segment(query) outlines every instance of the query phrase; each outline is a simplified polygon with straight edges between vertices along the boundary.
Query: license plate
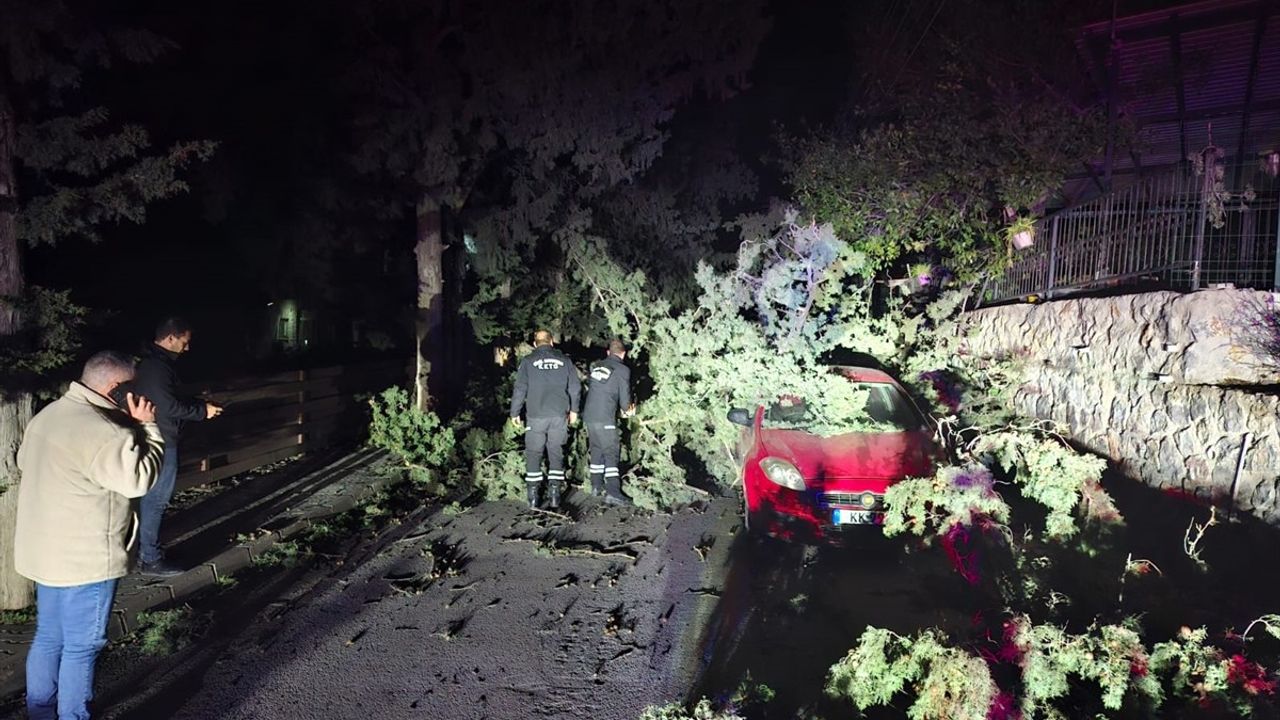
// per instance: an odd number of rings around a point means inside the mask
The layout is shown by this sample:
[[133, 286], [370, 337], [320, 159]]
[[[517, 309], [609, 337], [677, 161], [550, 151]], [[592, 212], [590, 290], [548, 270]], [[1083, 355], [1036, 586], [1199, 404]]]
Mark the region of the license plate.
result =
[[833, 510], [833, 521], [835, 525], [858, 524], [880, 524], [882, 513], [873, 511], [856, 510], [837, 508]]

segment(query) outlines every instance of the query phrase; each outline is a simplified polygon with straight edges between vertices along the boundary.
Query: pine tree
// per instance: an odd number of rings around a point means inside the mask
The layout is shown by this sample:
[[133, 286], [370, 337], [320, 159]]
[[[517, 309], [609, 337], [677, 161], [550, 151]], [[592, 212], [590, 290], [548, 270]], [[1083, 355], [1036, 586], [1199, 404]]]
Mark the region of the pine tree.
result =
[[368, 112], [361, 120], [364, 143], [358, 160], [363, 169], [399, 178], [405, 190], [403, 205], [415, 209], [418, 281], [417, 322], [418, 362], [416, 404], [427, 406], [431, 353], [442, 345], [443, 252], [442, 215], [469, 215], [492, 230], [487, 237], [501, 246], [486, 248], [501, 272], [522, 267], [522, 252], [566, 219], [575, 199], [595, 197], [649, 167], [663, 150], [667, 125], [679, 104], [700, 93], [715, 98], [740, 88], [766, 27], [759, 3], [619, 0], [603, 3], [569, 4], [544, 0], [515, 4], [491, 0], [430, 4], [389, 0], [369, 3], [359, 24], [361, 44], [376, 40], [356, 70], [354, 88], [367, 99]]
[[0, 608], [17, 609], [32, 603], [32, 585], [13, 571], [12, 546], [17, 497], [16, 451], [33, 410], [32, 378], [70, 359], [66, 348], [39, 347], [43, 334], [34, 314], [22, 312], [37, 295], [26, 285], [22, 267], [22, 246], [76, 239], [97, 241], [101, 226], [123, 221], [144, 222], [147, 204], [186, 189], [177, 173], [190, 161], [207, 157], [214, 148], [209, 142], [180, 143], [159, 153], [150, 152], [148, 133], [137, 125], [114, 125], [106, 108], [82, 106], [82, 87], [96, 72], [109, 70], [116, 62], [148, 63], [170, 48], [170, 43], [149, 32], [116, 26], [103, 18], [95, 18], [70, 3], [53, 0], [37, 3], [20, 0], [0, 0], [0, 160], [0, 341], [4, 346], [7, 367], [0, 388], [0, 579]]

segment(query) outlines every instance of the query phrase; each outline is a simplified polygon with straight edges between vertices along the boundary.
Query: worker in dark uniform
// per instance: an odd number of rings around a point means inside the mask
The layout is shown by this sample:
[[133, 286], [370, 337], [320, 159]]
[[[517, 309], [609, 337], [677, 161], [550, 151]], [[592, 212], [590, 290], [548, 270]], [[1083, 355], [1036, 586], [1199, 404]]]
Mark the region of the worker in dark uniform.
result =
[[521, 426], [520, 412], [524, 409], [528, 427], [525, 434], [526, 488], [528, 504], [533, 508], [538, 507], [538, 495], [543, 480], [542, 459], [545, 450], [547, 461], [546, 481], [547, 485], [546, 508], [558, 509], [562, 485], [565, 479], [564, 446], [568, 437], [568, 425], [577, 423], [581, 386], [577, 370], [567, 356], [552, 347], [551, 333], [540, 329], [534, 335], [535, 350], [520, 362], [510, 408], [510, 417], [517, 427]]
[[631, 504], [622, 494], [619, 468], [620, 454], [620, 434], [617, 423], [619, 417], [628, 417], [635, 412], [631, 402], [630, 383], [630, 369], [624, 362], [626, 351], [621, 341], [614, 338], [609, 344], [606, 357], [592, 365], [589, 373], [587, 398], [583, 409], [583, 419], [588, 431], [590, 458], [589, 472], [593, 494], [604, 498], [605, 503], [616, 505]]

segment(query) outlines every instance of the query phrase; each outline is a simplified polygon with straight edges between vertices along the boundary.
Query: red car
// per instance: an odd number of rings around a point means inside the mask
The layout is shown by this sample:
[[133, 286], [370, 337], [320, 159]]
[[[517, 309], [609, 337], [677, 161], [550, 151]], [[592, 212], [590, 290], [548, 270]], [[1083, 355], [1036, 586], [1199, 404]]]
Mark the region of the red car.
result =
[[942, 453], [934, 438], [934, 427], [896, 380], [880, 370], [844, 366], [831, 368], [868, 391], [866, 414], [885, 429], [874, 432], [850, 432], [820, 437], [804, 429], [804, 401], [756, 407], [754, 415], [745, 409], [730, 409], [729, 421], [745, 426], [739, 452], [747, 531], [789, 539], [831, 539], [834, 534], [852, 527], [883, 524], [883, 495], [889, 486], [905, 477], [930, 475]]

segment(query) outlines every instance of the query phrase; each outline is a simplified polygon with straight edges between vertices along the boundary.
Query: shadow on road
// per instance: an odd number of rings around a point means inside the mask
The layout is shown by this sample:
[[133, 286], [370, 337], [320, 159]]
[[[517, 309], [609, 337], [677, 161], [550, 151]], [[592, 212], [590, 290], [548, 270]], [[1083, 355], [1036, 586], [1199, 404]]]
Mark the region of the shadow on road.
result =
[[931, 626], [952, 627], [966, 624], [970, 610], [963, 583], [936, 553], [905, 554], [900, 543], [886, 540], [874, 530], [851, 536], [844, 547], [817, 547], [749, 537], [740, 532], [734, 541], [720, 601], [698, 645], [701, 669], [690, 699], [706, 696], [719, 701], [729, 700], [745, 679], [768, 686], [777, 694], [772, 701], [751, 710], [752, 720], [802, 717], [810, 711], [830, 717], [848, 715], [852, 709], [824, 698], [823, 689], [828, 668], [846, 654], [869, 624], [904, 633]]
[[[699, 674], [687, 700], [708, 697], [720, 703], [734, 700], [744, 680], [765, 684], [777, 694], [772, 701], [750, 705], [744, 713], [753, 720], [806, 717], [849, 717], [857, 712], [846, 703], [833, 701], [823, 694], [827, 670], [851, 649], [867, 626], [886, 628], [905, 635], [927, 627], [939, 627], [963, 645], [982, 633], [981, 620], [999, 617], [1003, 603], [988, 578], [1003, 571], [1008, 548], [988, 547], [982, 570], [988, 581], [971, 587], [953, 570], [940, 548], [904, 551], [904, 543], [872, 532], [852, 536], [845, 547], [812, 547], [737, 535], [730, 553], [721, 597], [699, 645]], [[1217, 511], [1217, 523], [1206, 530], [1198, 563], [1184, 552], [1184, 537], [1189, 522], [1205, 523], [1211, 515], [1209, 505], [1192, 497], [1149, 488], [1113, 470], [1103, 479], [1126, 523], [1084, 534], [1088, 542], [1038, 545], [1051, 561], [1043, 581], [1069, 599], [1051, 620], [1072, 632], [1083, 632], [1094, 622], [1112, 623], [1135, 617], [1141, 622], [1148, 645], [1175, 638], [1181, 627], [1205, 627], [1216, 637], [1231, 629], [1238, 633], [1261, 614], [1280, 612], [1280, 566], [1274, 551], [1280, 544], [1280, 532], [1254, 518]], [[1013, 496], [1016, 522], [1009, 529], [1020, 538], [1025, 528], [1043, 529], [1043, 511]], [[1154, 561], [1161, 572], [1126, 580], [1126, 560], [1130, 558]], [[1276, 642], [1263, 637], [1249, 649], [1268, 667]], [[864, 717], [904, 717], [902, 702], [898, 708], [873, 708]], [[1260, 716], [1274, 709], [1267, 703]]]

